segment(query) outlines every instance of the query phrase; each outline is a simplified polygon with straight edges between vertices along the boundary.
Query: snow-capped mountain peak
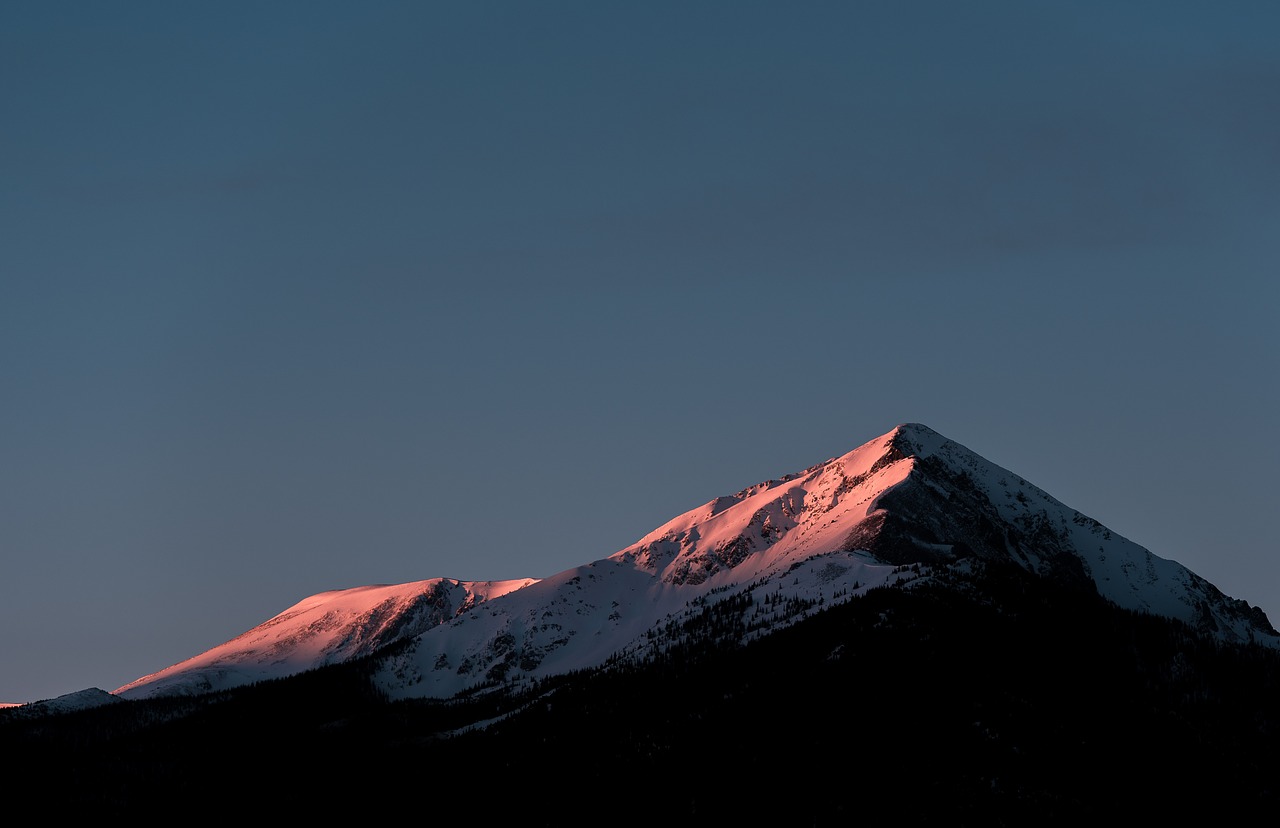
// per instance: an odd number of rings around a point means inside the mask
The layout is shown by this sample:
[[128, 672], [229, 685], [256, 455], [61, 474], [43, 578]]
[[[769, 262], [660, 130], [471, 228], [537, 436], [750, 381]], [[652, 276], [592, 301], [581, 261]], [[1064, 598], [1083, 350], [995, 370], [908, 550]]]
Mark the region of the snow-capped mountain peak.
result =
[[904, 425], [847, 453], [794, 474], [756, 484], [733, 495], [719, 497], [672, 520], [611, 557], [616, 560], [628, 560], [673, 585], [700, 584], [719, 573], [748, 566], [740, 572], [762, 573], [775, 569], [779, 562], [850, 549], [845, 542], [849, 529], [876, 512], [878, 495], [902, 483], [914, 468], [914, 459], [897, 445], [906, 435], [939, 436], [920, 425]]
[[1173, 561], [1161, 558], [1065, 505], [1034, 485], [921, 424], [907, 423], [848, 452], [792, 474], [764, 481], [689, 510], [609, 556], [543, 579], [477, 583], [439, 579], [395, 586], [367, 587], [315, 595], [224, 645], [115, 691], [125, 697], [200, 692], [282, 675], [374, 653], [394, 641], [404, 645], [383, 661], [376, 680], [391, 697], [446, 697], [483, 687], [545, 677], [622, 660], [648, 659], [670, 644], [680, 627], [713, 604], [732, 599], [736, 621], [729, 634], [743, 641], [793, 623], [831, 602], [846, 600], [877, 586], [907, 581], [971, 561], [1017, 564], [1031, 573], [1098, 594], [1124, 608], [1177, 619], [1222, 640], [1280, 645], [1280, 638], [1260, 610], [1224, 595], [1211, 584]]

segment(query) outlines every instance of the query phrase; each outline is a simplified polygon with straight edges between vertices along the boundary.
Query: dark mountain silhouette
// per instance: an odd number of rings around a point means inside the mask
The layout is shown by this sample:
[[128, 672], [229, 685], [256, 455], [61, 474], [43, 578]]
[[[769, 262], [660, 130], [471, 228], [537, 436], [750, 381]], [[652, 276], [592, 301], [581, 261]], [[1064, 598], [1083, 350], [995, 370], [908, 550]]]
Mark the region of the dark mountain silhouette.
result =
[[[71, 816], [219, 821], [250, 818], [401, 820], [559, 825], [686, 820], [807, 825], [1079, 825], [1088, 820], [1228, 820], [1268, 813], [1280, 803], [1280, 654], [1266, 616], [1173, 563], [1157, 557], [920, 426], [871, 442], [854, 475], [847, 456], [695, 509], [603, 563], [493, 597], [433, 626], [323, 667], [205, 692], [142, 696], [80, 710], [21, 708], [0, 711], [9, 800]], [[493, 620], [510, 620], [529, 596], [583, 611], [635, 570], [678, 591], [696, 580], [687, 608], [660, 617], [606, 658], [539, 674], [529, 655], [537, 639]], [[453, 693], [408, 695], [386, 676], [424, 663], [424, 654], [490, 647], [496, 629], [507, 630], [506, 656], [488, 663], [488, 680], [460, 684]], [[837, 528], [809, 546], [780, 540], [805, 526]], [[448, 581], [418, 594], [451, 595], [463, 585]], [[847, 575], [855, 568], [878, 579], [870, 588]]]

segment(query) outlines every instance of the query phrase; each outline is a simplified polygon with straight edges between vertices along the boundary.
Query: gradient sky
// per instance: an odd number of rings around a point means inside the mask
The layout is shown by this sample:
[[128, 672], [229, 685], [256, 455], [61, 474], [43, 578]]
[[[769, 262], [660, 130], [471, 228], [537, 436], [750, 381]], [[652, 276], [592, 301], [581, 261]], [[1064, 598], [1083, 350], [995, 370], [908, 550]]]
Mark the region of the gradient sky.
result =
[[905, 421], [923, 422], [1280, 621], [1280, 560], [1275, 543], [1280, 388], [1280, 3], [1266, 2], [407, 2], [9, 2], [0, 15], [0, 701], [30, 701], [94, 686], [109, 690], [223, 642], [320, 590], [432, 578], [538, 578], [611, 554], [677, 514], [713, 498], [839, 455]]

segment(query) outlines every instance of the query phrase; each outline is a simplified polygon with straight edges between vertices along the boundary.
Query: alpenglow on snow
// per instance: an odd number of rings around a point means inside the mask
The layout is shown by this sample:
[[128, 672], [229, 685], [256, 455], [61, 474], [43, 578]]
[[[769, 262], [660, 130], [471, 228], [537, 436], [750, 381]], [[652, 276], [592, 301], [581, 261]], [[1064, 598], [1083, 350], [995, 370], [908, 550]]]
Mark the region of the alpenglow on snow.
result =
[[1062, 503], [1029, 482], [921, 424], [903, 424], [844, 455], [707, 502], [669, 521], [619, 552], [545, 578], [478, 582], [439, 578], [398, 585], [367, 586], [312, 595], [235, 639], [113, 691], [122, 698], [196, 694], [224, 689], [368, 656], [397, 643], [376, 672], [377, 685], [392, 698], [445, 698], [486, 685], [510, 684], [647, 656], [667, 645], [664, 635], [707, 605], [734, 598], [744, 607], [746, 639], [778, 630], [832, 603], [852, 599], [870, 589], [924, 577], [938, 568], [978, 561], [1011, 562], [1040, 576], [1089, 588], [1120, 607], [1176, 619], [1223, 641], [1280, 647], [1280, 637], [1261, 610], [1226, 594], [1175, 561], [1163, 559]]

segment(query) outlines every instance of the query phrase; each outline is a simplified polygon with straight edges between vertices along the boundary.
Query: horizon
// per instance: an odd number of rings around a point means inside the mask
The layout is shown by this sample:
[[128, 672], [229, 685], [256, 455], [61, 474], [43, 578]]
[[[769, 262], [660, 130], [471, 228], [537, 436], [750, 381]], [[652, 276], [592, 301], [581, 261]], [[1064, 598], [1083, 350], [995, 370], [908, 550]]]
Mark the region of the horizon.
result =
[[1263, 2], [965, 6], [934, 2], [875, 10], [817, 4], [648, 4], [643, 8], [446, 4], [230, 4], [211, 9], [77, 3], [15, 8], [0, 39], [6, 182], [0, 350], [4, 578], [0, 580], [0, 702], [28, 702], [127, 683], [217, 646], [319, 591], [438, 578], [537, 579], [607, 556], [696, 505], [845, 453], [906, 421], [924, 424], [1280, 622], [1280, 567], [1270, 522], [1280, 450], [1269, 437], [1280, 402], [1280, 168], [1275, 164], [1280, 66], [1270, 36], [1280, 8]]

